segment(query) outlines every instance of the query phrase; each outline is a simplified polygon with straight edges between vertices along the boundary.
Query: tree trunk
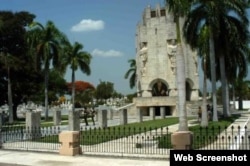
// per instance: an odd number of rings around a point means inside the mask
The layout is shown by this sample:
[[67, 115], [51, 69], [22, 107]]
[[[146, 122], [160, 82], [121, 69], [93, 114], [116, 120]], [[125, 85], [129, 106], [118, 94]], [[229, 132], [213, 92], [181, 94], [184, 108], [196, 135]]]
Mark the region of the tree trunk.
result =
[[45, 121], [49, 120], [48, 119], [48, 81], [49, 77], [48, 79], [49, 75], [48, 77], [49, 73], [49, 68], [47, 64], [45, 67]]
[[185, 80], [186, 76], [185, 75], [185, 62], [183, 50], [181, 44], [179, 44], [177, 45], [176, 62], [176, 77], [177, 81], [178, 97], [178, 103], [179, 121], [179, 131], [188, 131], [187, 117], [186, 108], [186, 90], [185, 85], [186, 87]]
[[179, 17], [175, 20], [177, 20], [176, 25], [177, 39], [177, 43], [176, 62], [176, 79], [178, 95], [178, 102], [179, 122], [179, 131], [189, 131], [188, 126], [187, 120], [186, 103], [186, 82], [185, 59], [183, 47], [183, 42], [182, 44], [183, 39], [181, 28], [183, 27], [184, 21], [185, 20], [183, 17]]
[[75, 109], [75, 72], [72, 68], [72, 110], [74, 113]]
[[8, 70], [8, 98], [9, 112], [9, 123], [13, 123], [13, 106], [12, 95], [11, 80], [10, 75], [10, 71], [9, 66], [7, 70]]
[[233, 109], [235, 112], [236, 109], [236, 105], [235, 107], [236, 101], [235, 93], [235, 89], [234, 85], [232, 85], [232, 89], [233, 103]]
[[204, 127], [208, 126], [207, 108], [207, 84], [206, 69], [207, 71], [206, 62], [206, 55], [204, 58], [204, 64], [203, 62], [204, 68], [203, 66], [204, 71], [203, 84], [203, 91], [202, 106], [202, 113], [201, 126]]
[[216, 89], [216, 76], [215, 67], [216, 69], [215, 64], [215, 53], [214, 42], [213, 35], [210, 30], [209, 46], [210, 62], [211, 77], [212, 83], [212, 91], [213, 107], [213, 113], [212, 111], [213, 117], [213, 121], [218, 121], [217, 110], [217, 106]]
[[222, 95], [223, 111], [223, 115], [224, 117], [228, 117], [230, 116], [229, 109], [229, 100], [228, 96], [229, 97], [228, 93], [227, 82], [225, 72], [225, 60], [223, 55], [221, 55], [219, 59], [220, 61], [220, 69], [221, 79], [222, 91]]

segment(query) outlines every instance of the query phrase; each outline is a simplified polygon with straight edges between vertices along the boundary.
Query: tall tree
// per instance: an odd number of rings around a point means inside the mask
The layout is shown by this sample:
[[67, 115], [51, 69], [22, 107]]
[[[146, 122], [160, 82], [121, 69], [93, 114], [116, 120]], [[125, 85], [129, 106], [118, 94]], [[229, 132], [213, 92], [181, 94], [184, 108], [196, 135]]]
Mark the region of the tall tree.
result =
[[[43, 67], [44, 71], [45, 91], [45, 120], [49, 119], [48, 118], [48, 93], [49, 73], [51, 61], [53, 66], [56, 66], [58, 62], [59, 52], [60, 48], [61, 50], [60, 43], [61, 45], [64, 41], [66, 37], [62, 34], [54, 24], [52, 21], [48, 21], [46, 25], [47, 26], [44, 26], [37, 22], [33, 22], [30, 26], [32, 31], [33, 30], [35, 31], [39, 34], [34, 36], [37, 37], [35, 38], [34, 39], [36, 43], [36, 48], [37, 62], [42, 62]], [[39, 39], [36, 38], [39, 36]]]
[[[200, 34], [200, 28], [207, 27], [209, 31], [209, 48], [211, 77], [212, 81], [213, 105], [213, 120], [218, 122], [217, 111], [216, 86], [216, 71], [215, 73], [216, 66], [220, 66], [221, 76], [222, 81], [224, 88], [225, 86], [223, 97], [225, 107], [224, 110], [224, 115], [228, 116], [228, 108], [226, 103], [227, 97], [226, 91], [227, 85], [227, 80], [225, 74], [225, 68], [224, 57], [225, 55], [229, 56], [229, 48], [232, 47], [235, 42], [230, 42], [237, 38], [239, 39], [236, 32], [241, 30], [239, 28], [242, 20], [244, 24], [248, 21], [245, 16], [245, 8], [246, 4], [241, 0], [237, 1], [233, 0], [219, 0], [221, 1], [213, 0], [195, 0], [192, 9], [186, 21], [184, 26], [184, 30], [185, 36], [191, 47], [198, 47], [197, 43], [197, 39]], [[215, 58], [221, 59], [216, 63]], [[223, 32], [227, 32], [226, 36]], [[222, 43], [221, 39], [224, 39]]]
[[185, 16], [186, 16], [190, 9], [191, 1], [189, 0], [165, 0], [166, 4], [167, 9], [168, 8], [169, 12], [173, 14], [176, 25], [177, 46], [176, 61], [176, 77], [177, 81], [178, 97], [178, 103], [179, 123], [179, 131], [188, 131], [187, 119], [186, 106], [186, 87], [185, 61], [182, 42], [182, 31], [181, 22]]
[[[231, 50], [235, 48], [233, 47], [238, 47], [243, 48], [239, 45], [245, 44], [249, 42], [248, 25], [248, 21], [246, 12], [247, 4], [243, 1], [239, 1], [235, 2], [233, 1], [225, 10], [225, 15], [221, 14], [220, 18], [220, 22], [221, 32], [217, 40], [221, 45], [220, 47], [216, 48], [219, 56], [220, 74], [220, 78], [223, 86], [222, 87], [223, 110], [223, 113], [225, 117], [230, 116], [229, 107], [229, 95], [228, 80], [226, 72], [225, 72], [228, 68], [227, 64], [225, 67], [225, 65], [228, 61], [228, 59], [232, 59], [231, 56], [237, 56], [237, 58], [241, 58], [239, 56], [243, 54], [240, 54], [231, 54]], [[239, 64], [235, 63], [235, 67]], [[225, 36], [230, 36], [229, 38]], [[227, 57], [227, 60], [224, 58]], [[245, 56], [243, 55], [243, 59]]]
[[124, 78], [127, 79], [129, 78], [129, 84], [131, 89], [135, 87], [136, 81], [136, 61], [135, 59], [131, 59], [127, 61], [130, 63], [130, 67], [129, 69], [125, 74]]
[[72, 46], [69, 42], [68, 44], [65, 48], [65, 52], [64, 55], [61, 60], [62, 60], [62, 62], [63, 66], [67, 66], [69, 65], [72, 71], [72, 102], [73, 106], [72, 111], [75, 111], [75, 71], [79, 69], [78, 68], [84, 73], [88, 75], [92, 74], [91, 73], [90, 65], [92, 57], [91, 54], [85, 51], [82, 51], [83, 47], [83, 45], [77, 42], [75, 42]]
[[5, 78], [7, 79], [5, 79], [8, 85], [6, 89], [8, 90], [7, 94], [9, 109], [9, 122], [12, 123], [13, 121], [14, 116], [13, 105], [13, 94], [12, 96], [13, 91], [12, 84], [11, 85], [12, 79], [11, 75], [12, 71], [15, 75], [15, 71], [22, 70], [21, 67], [23, 63], [26, 59], [25, 58], [25, 53], [26, 49], [25, 38], [26, 26], [32, 21], [35, 16], [27, 12], [20, 12], [14, 13], [7, 11], [1, 11], [0, 14], [0, 51], [1, 55], [4, 60], [2, 61], [3, 63], [0, 68], [5, 69], [2, 71], [6, 71]]
[[203, 89], [202, 106], [202, 111], [201, 126], [204, 127], [208, 126], [207, 103], [207, 74], [206, 76], [208, 66], [207, 64], [208, 58], [209, 60], [208, 54], [209, 56], [209, 45], [208, 40], [209, 36], [207, 27], [205, 27], [201, 29], [201, 35], [199, 36], [198, 43], [199, 54], [202, 58], [202, 67], [204, 75], [203, 82]]
[[229, 77], [229, 82], [231, 85], [232, 91], [232, 96], [234, 104], [234, 110], [235, 108], [235, 96], [237, 95], [238, 100], [239, 104], [239, 109], [243, 109], [242, 105], [242, 101], [245, 95], [247, 94], [244, 92], [248, 92], [248, 89], [249, 81], [244, 81], [244, 77], [246, 77], [248, 72], [248, 64], [250, 60], [250, 49], [247, 43], [244, 47], [243, 45], [241, 46], [233, 47], [230, 52], [233, 56], [233, 60], [229, 60], [229, 61], [227, 64], [227, 74], [228, 79]]

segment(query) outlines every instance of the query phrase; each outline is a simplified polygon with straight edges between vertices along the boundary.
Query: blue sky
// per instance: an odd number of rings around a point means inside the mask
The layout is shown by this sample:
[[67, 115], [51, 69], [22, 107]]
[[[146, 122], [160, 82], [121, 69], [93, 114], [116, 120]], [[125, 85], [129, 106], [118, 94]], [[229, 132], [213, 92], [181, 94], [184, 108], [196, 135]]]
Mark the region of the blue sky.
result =
[[[89, 82], [95, 86], [99, 84], [99, 80], [112, 82], [116, 91], [125, 94], [134, 93], [135, 89], [129, 89], [129, 80], [124, 79], [124, 74], [129, 68], [128, 60], [135, 58], [135, 38], [136, 24], [141, 20], [143, 9], [149, 5], [154, 7], [158, 4], [163, 4], [164, 0], [1, 0], [0, 10], [9, 10], [14, 12], [23, 11], [27, 11], [36, 15], [35, 21], [37, 21], [45, 25], [48, 20], [53, 21], [58, 28], [64, 33], [65, 33], [72, 43], [78, 41], [84, 45], [84, 50], [92, 54], [93, 57], [91, 67], [92, 72], [90, 76], [88, 76], [78, 71], [76, 73], [76, 80], [81, 80]], [[65, 75], [66, 81], [71, 82], [71, 73], [69, 70]]]

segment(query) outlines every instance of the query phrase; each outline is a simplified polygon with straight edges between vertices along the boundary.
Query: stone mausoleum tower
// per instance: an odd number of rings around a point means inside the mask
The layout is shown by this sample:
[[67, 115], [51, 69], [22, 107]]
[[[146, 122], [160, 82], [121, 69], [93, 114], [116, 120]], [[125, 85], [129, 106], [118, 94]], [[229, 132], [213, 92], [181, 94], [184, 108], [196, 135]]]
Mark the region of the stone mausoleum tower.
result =
[[[137, 109], [140, 109], [144, 115], [151, 114], [152, 111], [157, 114], [164, 112], [167, 115], [178, 115], [177, 104], [177, 95], [176, 72], [175, 55], [176, 57], [176, 28], [173, 17], [166, 8], [156, 4], [156, 8], [147, 7], [144, 11], [142, 19], [137, 26], [136, 35], [136, 54], [137, 76], [137, 96], [134, 100]], [[186, 73], [186, 97], [187, 101], [194, 101], [198, 100], [198, 92], [199, 86], [197, 66], [198, 66], [197, 57], [197, 53], [191, 50], [188, 45], [184, 44], [184, 48]]]

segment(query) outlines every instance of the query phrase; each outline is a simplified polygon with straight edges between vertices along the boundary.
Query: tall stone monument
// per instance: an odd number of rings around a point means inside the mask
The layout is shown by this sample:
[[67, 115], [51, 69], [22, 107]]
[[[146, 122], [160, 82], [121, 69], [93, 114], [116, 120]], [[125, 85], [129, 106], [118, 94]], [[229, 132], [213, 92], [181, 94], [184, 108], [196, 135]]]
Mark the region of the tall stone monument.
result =
[[[177, 50], [176, 25], [172, 15], [168, 12], [167, 8], [156, 5], [156, 7], [152, 9], [149, 5], [143, 12], [142, 20], [138, 23], [136, 31], [136, 52], [137, 80], [136, 84], [137, 90], [137, 96], [134, 100], [137, 109], [141, 111], [145, 114], [149, 115], [151, 110], [155, 110], [157, 114], [178, 115], [177, 104], [177, 96], [176, 69], [176, 48]], [[187, 44], [183, 43], [183, 49], [185, 58], [186, 76], [186, 97], [187, 101], [193, 101], [198, 100], [198, 92], [199, 86], [197, 66], [197, 52], [192, 51]]]

